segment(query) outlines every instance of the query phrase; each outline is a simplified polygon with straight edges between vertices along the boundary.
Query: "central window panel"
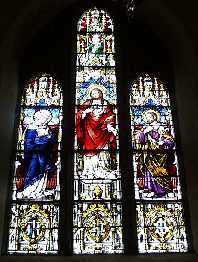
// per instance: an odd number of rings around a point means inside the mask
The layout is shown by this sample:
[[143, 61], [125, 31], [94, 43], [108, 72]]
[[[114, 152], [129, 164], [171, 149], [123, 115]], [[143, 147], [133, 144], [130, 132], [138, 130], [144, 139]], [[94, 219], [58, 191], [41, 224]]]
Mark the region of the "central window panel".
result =
[[73, 252], [76, 254], [100, 254], [123, 253], [122, 229], [121, 184], [121, 179], [119, 167], [119, 150], [118, 131], [117, 108], [116, 82], [115, 69], [115, 54], [113, 28], [113, 23], [111, 17], [103, 10], [94, 8], [85, 12], [78, 21], [77, 32], [77, 51], [76, 74], [76, 106], [75, 113], [76, 117], [74, 180], [74, 197], [73, 220]]

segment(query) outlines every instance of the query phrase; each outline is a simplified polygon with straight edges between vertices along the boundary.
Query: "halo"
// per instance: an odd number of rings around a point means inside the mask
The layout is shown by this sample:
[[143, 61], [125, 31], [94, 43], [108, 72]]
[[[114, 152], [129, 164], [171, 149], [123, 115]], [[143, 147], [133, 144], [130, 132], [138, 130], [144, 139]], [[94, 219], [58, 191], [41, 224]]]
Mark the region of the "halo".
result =
[[156, 119], [158, 123], [160, 119], [160, 113], [158, 111], [151, 109], [149, 109], [145, 111], [142, 113], [142, 118], [146, 124], [147, 122], [147, 115], [148, 113], [151, 114], [149, 113], [154, 114], [156, 115]]
[[40, 109], [40, 110], [35, 112], [33, 116], [33, 120], [34, 119], [36, 114], [41, 113], [45, 116], [46, 120], [45, 122], [49, 123], [52, 119], [52, 115], [51, 112], [45, 109]]
[[95, 89], [99, 89], [103, 94], [103, 98], [106, 96], [107, 92], [106, 88], [102, 85], [100, 84], [94, 83], [90, 85], [87, 89], [87, 93], [89, 96], [90, 97], [91, 92]]

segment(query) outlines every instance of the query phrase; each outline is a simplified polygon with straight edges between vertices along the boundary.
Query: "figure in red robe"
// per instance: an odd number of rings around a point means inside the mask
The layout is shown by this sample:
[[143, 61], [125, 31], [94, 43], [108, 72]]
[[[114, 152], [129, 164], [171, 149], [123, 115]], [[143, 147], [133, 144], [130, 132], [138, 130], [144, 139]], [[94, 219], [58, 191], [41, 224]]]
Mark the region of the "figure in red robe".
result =
[[83, 103], [77, 113], [76, 124], [76, 129], [78, 145], [83, 151], [84, 164], [83, 168], [82, 177], [87, 178], [112, 178], [116, 176], [115, 166], [115, 162], [116, 138], [116, 116], [113, 110], [113, 105], [109, 104], [103, 97], [103, 92], [99, 85], [95, 85], [92, 89], [90, 93], [90, 99]]

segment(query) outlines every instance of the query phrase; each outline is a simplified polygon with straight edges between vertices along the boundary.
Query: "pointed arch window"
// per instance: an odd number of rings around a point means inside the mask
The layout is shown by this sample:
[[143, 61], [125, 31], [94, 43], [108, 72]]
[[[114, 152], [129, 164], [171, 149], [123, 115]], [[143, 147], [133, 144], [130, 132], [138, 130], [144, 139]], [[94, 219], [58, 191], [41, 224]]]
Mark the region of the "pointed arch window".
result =
[[77, 31], [77, 48], [76, 79], [76, 126], [75, 149], [74, 193], [73, 225], [74, 229], [73, 236], [73, 249], [75, 254], [90, 254], [123, 253], [122, 233], [121, 180], [119, 168], [119, 150], [118, 131], [117, 108], [116, 82], [115, 69], [113, 22], [108, 13], [100, 9], [94, 8], [85, 12], [79, 20]]
[[168, 89], [163, 82], [154, 75], [142, 74], [139, 78], [134, 81], [131, 86], [130, 99], [131, 131], [132, 137], [135, 197], [136, 205], [138, 249], [140, 253], [183, 252], [187, 252], [188, 248], [182, 199], [181, 184], [181, 177], [179, 173], [179, 169], [177, 157], [177, 146], [175, 140], [175, 134]]
[[9, 228], [9, 234], [8, 253], [31, 254], [57, 254], [58, 250], [59, 205], [60, 195], [60, 187], [59, 178], [61, 166], [60, 167], [61, 158], [60, 154], [62, 139], [62, 108], [63, 104], [62, 91], [58, 82], [53, 76], [46, 74], [38, 74], [28, 82], [24, 89], [21, 101], [20, 116], [17, 143], [12, 192], [10, 221]]
[[[126, 237], [130, 238], [122, 228], [129, 226], [121, 223], [131, 218], [131, 214], [135, 215], [135, 209], [128, 213], [127, 219], [123, 219], [123, 208], [123, 193], [127, 194], [121, 182], [119, 139], [117, 84], [115, 69], [116, 64], [115, 53], [114, 23], [109, 14], [102, 9], [94, 7], [84, 12], [78, 21], [77, 28], [77, 42], [75, 96], [75, 107], [74, 162], [73, 179], [73, 207], [72, 214], [73, 218], [71, 242], [74, 254], [116, 254], [125, 252]], [[60, 207], [60, 180], [61, 162], [63, 106], [63, 91], [58, 81], [50, 74], [39, 74], [29, 80], [23, 91], [20, 108], [20, 118], [17, 133], [16, 159], [14, 165], [10, 214], [8, 248], [8, 254], [58, 254], [68, 248], [64, 246], [64, 236], [60, 239], [59, 211]], [[138, 253], [185, 252], [189, 251], [182, 198], [181, 181], [177, 156], [177, 148], [168, 90], [162, 81], [155, 76], [143, 74], [132, 83], [130, 89], [130, 110], [131, 124], [128, 128], [131, 132], [131, 141], [126, 146], [132, 146], [132, 157], [133, 167], [131, 171], [133, 182], [128, 178], [126, 183], [132, 183], [126, 188], [134, 188], [134, 197], [136, 208], [136, 230], [132, 233], [138, 238], [129, 247], [138, 245]], [[61, 223], [66, 229], [72, 225]], [[127, 202], [127, 208], [132, 209], [132, 204]], [[130, 163], [126, 169], [130, 169]]]

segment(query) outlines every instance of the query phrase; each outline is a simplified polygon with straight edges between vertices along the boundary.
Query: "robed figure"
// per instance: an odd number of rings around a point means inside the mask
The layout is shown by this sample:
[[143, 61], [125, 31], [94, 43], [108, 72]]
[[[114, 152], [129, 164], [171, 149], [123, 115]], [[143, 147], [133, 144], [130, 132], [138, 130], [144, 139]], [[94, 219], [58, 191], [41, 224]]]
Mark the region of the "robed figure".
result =
[[139, 179], [139, 183], [138, 181], [140, 191], [143, 190], [143, 197], [163, 197], [168, 194], [172, 194], [175, 187], [174, 180], [175, 182], [176, 172], [175, 157], [173, 148], [175, 144], [172, 136], [169, 131], [159, 124], [159, 114], [156, 110], [149, 109], [143, 113], [143, 118], [146, 126], [141, 126], [136, 127], [136, 140], [137, 146], [141, 153], [138, 155], [137, 162], [137, 174]]
[[82, 151], [83, 157], [83, 171], [81, 175], [84, 178], [114, 178], [116, 175], [115, 167], [116, 149], [116, 116], [113, 110], [113, 105], [109, 104], [109, 102], [103, 98], [103, 92], [99, 85], [95, 85], [91, 90], [90, 95], [90, 99], [84, 102], [80, 107], [76, 117], [76, 128], [77, 140], [79, 147]]
[[35, 112], [33, 117], [34, 123], [28, 126], [24, 133], [24, 158], [21, 164], [17, 170], [17, 177], [23, 176], [23, 182], [20, 186], [18, 182], [18, 189], [17, 198], [25, 198], [38, 199], [48, 197], [54, 194], [54, 190], [57, 184], [52, 184], [51, 178], [56, 177], [57, 173], [57, 168], [55, 164], [56, 158], [54, 152], [57, 146], [57, 132], [56, 128], [49, 128], [49, 123], [52, 117], [50, 111], [42, 109]]

